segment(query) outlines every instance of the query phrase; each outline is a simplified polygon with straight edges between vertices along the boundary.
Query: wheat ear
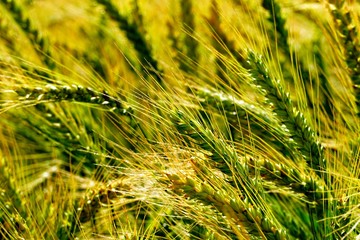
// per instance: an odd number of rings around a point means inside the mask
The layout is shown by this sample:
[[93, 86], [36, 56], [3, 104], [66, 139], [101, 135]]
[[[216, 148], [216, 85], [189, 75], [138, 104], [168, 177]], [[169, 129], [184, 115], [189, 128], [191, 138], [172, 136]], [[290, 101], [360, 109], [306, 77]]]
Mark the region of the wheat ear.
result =
[[[289, 36], [288, 30], [285, 26], [286, 20], [282, 15], [281, 11], [281, 7], [277, 0], [263, 0], [262, 5], [265, 9], [269, 11], [270, 15], [268, 21], [274, 24], [274, 27], [277, 34], [276, 43], [279, 47], [285, 54], [287, 62], [291, 62], [295, 59], [297, 59], [296, 52], [294, 51], [290, 51]], [[329, 87], [329, 83], [327, 78], [323, 75], [324, 67], [321, 63], [321, 59], [317, 50], [314, 50], [314, 55], [319, 67], [321, 68], [319, 78], [321, 79], [320, 83], [323, 89], [320, 89], [323, 93], [324, 100], [323, 105], [329, 117], [333, 120], [333, 115], [332, 111], [333, 105], [328, 96]], [[304, 60], [300, 58], [298, 61], [298, 65], [295, 66], [297, 71], [299, 75], [302, 79], [304, 83], [311, 84], [310, 81], [311, 76], [310, 71], [306, 66]], [[311, 93], [309, 89], [306, 94], [308, 106], [314, 108], [314, 103], [310, 96]], [[286, 69], [285, 62], [281, 62], [282, 66], [283, 75], [287, 75], [291, 76], [291, 73]], [[292, 81], [292, 78], [286, 78], [287, 80]]]
[[[248, 61], [251, 66], [250, 74], [255, 85], [260, 87], [269, 102], [273, 107], [273, 111], [276, 115], [281, 123], [284, 124], [289, 131], [291, 138], [293, 139], [297, 146], [298, 151], [300, 152], [310, 168], [314, 169], [316, 174], [324, 181], [327, 188], [331, 190], [330, 181], [327, 170], [323, 148], [317, 139], [315, 133], [308, 124], [303, 114], [300, 112], [293, 106], [289, 93], [285, 92], [280, 82], [275, 80], [270, 77], [269, 72], [261, 56], [251, 51], [249, 51]], [[323, 199], [322, 208], [318, 208], [319, 211], [316, 214], [319, 221], [333, 215], [331, 210], [325, 212], [320, 209], [328, 210], [330, 202], [328, 201], [331, 197], [330, 191], [326, 191], [323, 195]], [[329, 219], [320, 223], [323, 225], [324, 229], [318, 228], [320, 229], [314, 231], [320, 231], [323, 235], [330, 232], [330, 227]]]
[[113, 112], [123, 115], [131, 115], [133, 112], [132, 108], [126, 105], [124, 102], [117, 99], [104, 92], [98, 92], [91, 88], [85, 88], [79, 85], [63, 86], [47, 85], [43, 88], [40, 87], [36, 88], [28, 88], [24, 87], [13, 90], [20, 96], [19, 101], [34, 101], [35, 103], [48, 102], [70, 101], [77, 102], [101, 105]]
[[238, 99], [233, 96], [220, 92], [216, 92], [205, 89], [201, 89], [194, 92], [199, 99], [201, 106], [207, 111], [214, 111], [220, 114], [225, 113], [227, 120], [234, 128], [249, 129], [251, 133], [262, 137], [262, 138], [266, 137], [268, 144], [278, 150], [286, 156], [291, 158], [295, 161], [297, 161], [299, 157], [294, 150], [297, 147], [289, 136], [288, 130], [279, 124], [279, 122], [265, 111], [254, 105]]
[[39, 30], [34, 27], [29, 18], [25, 16], [25, 12], [19, 4], [14, 0], [2, 0], [0, 1], [11, 14], [14, 19], [21, 29], [24, 31], [31, 42], [35, 46], [35, 50], [39, 53], [42, 60], [49, 69], [53, 69], [57, 66], [53, 60], [51, 52], [48, 44], [46, 39], [42, 35]]
[[288, 41], [288, 31], [285, 26], [286, 20], [282, 16], [281, 12], [281, 8], [277, 1], [275, 0], [263, 0], [262, 2], [262, 6], [271, 13], [270, 14], [269, 20], [270, 22], [274, 22], [276, 32], [278, 33], [278, 38], [277, 38], [279, 46], [283, 49], [285, 53], [289, 55], [290, 53]]
[[341, 42], [342, 50], [345, 58], [345, 62], [351, 79], [353, 83], [353, 87], [355, 94], [358, 110], [358, 117], [360, 114], [360, 52], [360, 48], [359, 35], [358, 30], [354, 22], [355, 20], [352, 16], [353, 12], [352, 12], [350, 7], [345, 4], [345, 0], [340, 4], [334, 5], [330, 4], [330, 11], [334, 20], [337, 30], [337, 34]]
[[186, 58], [180, 61], [180, 65], [179, 68], [185, 72], [190, 73], [196, 74], [196, 65], [199, 61], [198, 46], [198, 42], [194, 39], [195, 27], [196, 29], [195, 22], [195, 18], [196, 14], [192, 13], [194, 12], [192, 0], [181, 0], [180, 2], [181, 8], [181, 12], [182, 26], [185, 31], [185, 35], [184, 38], [183, 43], [180, 50], [185, 54]]
[[[27, 212], [24, 206], [24, 201], [20, 195], [20, 194], [14, 187], [12, 182], [12, 178], [9, 173], [7, 168], [3, 162], [0, 169], [0, 221], [0, 235], [5, 239], [12, 239], [23, 238], [29, 230], [26, 222], [27, 218]], [[0, 161], [4, 162], [5, 158]]]
[[281, 123], [285, 125], [289, 132], [291, 137], [296, 144], [299, 150], [309, 166], [315, 170], [317, 175], [323, 179], [327, 184], [329, 180], [326, 174], [326, 161], [324, 158], [323, 148], [316, 139], [316, 135], [315, 133], [308, 124], [303, 114], [294, 107], [289, 93], [286, 92], [278, 80], [274, 80], [270, 77], [269, 72], [261, 56], [249, 50], [248, 62], [252, 67], [250, 71], [253, 83], [261, 88], [269, 103], [273, 105], [273, 111], [276, 115]]
[[[262, 188], [255, 180], [250, 179], [248, 166], [238, 157], [236, 152], [232, 149], [223, 141], [216, 138], [210, 130], [204, 128], [197, 122], [188, 118], [184, 113], [177, 111], [172, 117], [173, 122], [180, 133], [188, 136], [195, 141], [195, 143], [203, 149], [212, 153], [211, 158], [217, 168], [225, 174], [231, 177], [234, 182], [234, 185], [239, 188], [244, 192], [246, 198], [256, 202], [262, 194]], [[262, 222], [267, 224], [272, 221], [264, 216], [264, 214], [260, 209], [256, 210], [251, 207], [250, 216], [254, 219], [259, 219], [258, 223], [260, 227], [259, 231], [264, 231], [265, 235], [282, 237], [286, 236], [286, 231], [278, 227], [269, 227], [262, 226]], [[253, 194], [254, 189], [257, 189], [257, 195]], [[232, 203], [236, 206], [237, 202]], [[256, 215], [252, 215], [253, 212]]]
[[119, 24], [119, 28], [124, 31], [127, 37], [132, 43], [135, 49], [138, 53], [140, 58], [140, 62], [141, 62], [143, 66], [149, 66], [149, 69], [142, 69], [146, 72], [144, 73], [149, 72], [160, 85], [163, 86], [163, 82], [161, 77], [158, 75], [162, 73], [159, 68], [157, 60], [153, 56], [150, 48], [143, 35], [139, 31], [138, 26], [134, 23], [130, 23], [129, 20], [120, 14], [117, 8], [112, 2], [111, 0], [97, 0], [98, 3], [104, 6], [105, 10], [111, 18]]
[[256, 209], [252, 204], [250, 204], [248, 199], [240, 199], [239, 196], [233, 196], [229, 199], [229, 193], [224, 190], [216, 190], [209, 184], [205, 182], [201, 182], [191, 177], [186, 177], [182, 178], [178, 175], [174, 174], [169, 176], [173, 183], [172, 187], [176, 190], [182, 190], [189, 198], [197, 199], [207, 204], [211, 204], [222, 213], [230, 218], [235, 219], [235, 225], [231, 224], [233, 231], [238, 234], [238, 237], [249, 237], [250, 232], [254, 237], [256, 236], [254, 232], [258, 227], [259, 234], [258, 236], [264, 235], [269, 238], [280, 239], [289, 239], [289, 236], [284, 229], [276, 227], [272, 221], [264, 216], [260, 209]]

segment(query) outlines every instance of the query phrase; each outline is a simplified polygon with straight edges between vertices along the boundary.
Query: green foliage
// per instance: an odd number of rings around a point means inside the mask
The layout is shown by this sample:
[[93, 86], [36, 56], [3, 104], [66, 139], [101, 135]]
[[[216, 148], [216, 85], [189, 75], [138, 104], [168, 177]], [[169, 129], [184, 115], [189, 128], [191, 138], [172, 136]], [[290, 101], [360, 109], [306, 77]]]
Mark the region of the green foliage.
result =
[[170, 1], [118, 1], [102, 0], [49, 2], [37, 1], [4, 0], [0, 3], [0, 239], [11, 239], [356, 239], [360, 237], [359, 91], [359, 4], [339, 1], [335, 4], [296, 1], [292, 3], [280, 0], [244, 1], [206, 0], [200, 4], [194, 0]]

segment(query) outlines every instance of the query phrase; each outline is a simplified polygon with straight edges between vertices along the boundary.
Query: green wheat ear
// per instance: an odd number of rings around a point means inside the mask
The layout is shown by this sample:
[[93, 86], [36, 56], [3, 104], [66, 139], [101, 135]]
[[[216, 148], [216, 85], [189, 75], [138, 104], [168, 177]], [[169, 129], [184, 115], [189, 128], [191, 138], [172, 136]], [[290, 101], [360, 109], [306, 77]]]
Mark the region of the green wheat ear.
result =
[[8, 168], [4, 164], [7, 159], [1, 159], [0, 182], [0, 207], [1, 211], [0, 216], [0, 236], [3, 236], [5, 238], [21, 238], [27, 236], [29, 233], [29, 227], [26, 222], [27, 218], [28, 218], [26, 209], [24, 203], [25, 199], [22, 198], [20, 194], [14, 186], [11, 175], [8, 171]]
[[277, 43], [278, 43], [280, 48], [289, 56], [290, 56], [290, 51], [288, 42], [288, 38], [289, 34], [288, 31], [285, 26], [286, 20], [282, 17], [281, 8], [279, 4], [276, 0], [262, 0], [262, 5], [265, 9], [269, 11], [270, 13], [269, 21], [274, 22], [276, 32], [278, 33], [278, 39]]
[[285, 91], [279, 80], [275, 80], [270, 77], [269, 71], [266, 67], [262, 57], [251, 51], [249, 51], [248, 61], [251, 66], [250, 73], [253, 81], [255, 85], [260, 87], [269, 102], [273, 107], [273, 111], [279, 120], [288, 130], [292, 139], [297, 145], [299, 150], [309, 166], [315, 170], [317, 175], [323, 179], [326, 183], [329, 181], [328, 177], [323, 175], [326, 171], [326, 161], [324, 158], [323, 148], [316, 139], [316, 135], [315, 133], [308, 124], [303, 114], [295, 108], [290, 98], [290, 94]]
[[[248, 60], [251, 67], [250, 73], [254, 84], [258, 86], [262, 89], [264, 94], [273, 108], [273, 111], [281, 123], [285, 125], [289, 132], [291, 137], [297, 146], [297, 150], [300, 152], [310, 168], [314, 169], [319, 178], [324, 182], [328, 189], [331, 189], [331, 180], [328, 175], [326, 161], [323, 148], [317, 139], [315, 133], [308, 124], [303, 114], [296, 109], [293, 105], [289, 93], [286, 93], [279, 81], [271, 78], [269, 72], [264, 63], [262, 57], [251, 51], [249, 53]], [[330, 202], [331, 196], [330, 192], [327, 191], [323, 193], [322, 207], [317, 208], [320, 210], [316, 213], [318, 221], [334, 215], [334, 211], [330, 209]], [[315, 231], [323, 231], [322, 235], [326, 234], [330, 232], [330, 221], [323, 221], [320, 226], [324, 223], [324, 229], [319, 229]]]
[[114, 97], [110, 96], [106, 93], [96, 91], [91, 88], [85, 88], [79, 85], [65, 86], [46, 85], [45, 88], [37, 87], [39, 88], [19, 88], [14, 91], [20, 96], [19, 101], [34, 101], [40, 103], [50, 101], [48, 102], [70, 101], [93, 104], [101, 105], [113, 112], [123, 115], [131, 115], [133, 112], [132, 108], [128, 106], [122, 101], [118, 100]]
[[163, 87], [163, 81], [161, 77], [161, 70], [159, 69], [159, 65], [157, 61], [153, 56], [150, 49], [149, 45], [146, 41], [144, 35], [140, 34], [138, 26], [134, 23], [130, 23], [128, 19], [120, 14], [117, 8], [112, 2], [111, 0], [97, 0], [98, 3], [103, 5], [106, 11], [110, 17], [112, 19], [118, 23], [120, 29], [124, 31], [127, 37], [132, 43], [136, 51], [138, 52], [140, 61], [143, 66], [144, 77], [148, 73]]
[[[217, 139], [209, 129], [204, 129], [198, 122], [188, 118], [183, 112], [177, 111], [172, 117], [174, 123], [179, 132], [190, 137], [191, 139], [195, 140], [195, 143], [203, 149], [210, 152], [212, 154], [211, 159], [215, 162], [215, 167], [225, 174], [231, 177], [234, 186], [240, 188], [240, 196], [249, 200], [241, 201], [235, 198], [229, 202], [224, 202], [224, 197], [228, 194], [220, 192], [216, 192], [214, 196], [215, 200], [219, 202], [213, 204], [230, 205], [237, 214], [243, 213], [250, 223], [246, 223], [249, 224], [254, 223], [258, 225], [258, 231], [268, 237], [278, 239], [283, 239], [288, 237], [285, 229], [277, 225], [270, 219], [265, 216], [261, 209], [256, 209], [256, 204], [253, 202], [257, 202], [262, 195], [262, 187], [255, 181], [257, 180], [250, 179], [248, 166], [243, 162], [241, 160], [235, 151], [223, 141], [221, 139]], [[194, 181], [195, 180], [187, 179], [184, 185], [190, 185], [191, 187], [196, 189]], [[255, 189], [257, 189], [257, 195], [250, 193]]]
[[[296, 156], [295, 145], [290, 137], [287, 129], [282, 126], [270, 115], [262, 109], [254, 105], [238, 99], [233, 96], [220, 92], [215, 92], [205, 89], [200, 89], [195, 94], [200, 98], [199, 100], [202, 107], [207, 111], [214, 111], [220, 114], [225, 114], [230, 125], [237, 129], [246, 129], [252, 133], [262, 138], [266, 138], [266, 142], [287, 157], [292, 158], [295, 162], [300, 156]], [[241, 141], [241, 140], [234, 138], [233, 141]]]
[[[282, 74], [287, 81], [294, 82], [292, 74], [290, 69], [288, 71], [289, 65], [292, 61], [296, 60], [295, 66], [290, 65], [290, 68], [297, 72], [297, 76], [299, 76], [307, 87], [312, 85], [310, 71], [306, 66], [305, 62], [302, 58], [298, 58], [296, 53], [292, 48], [291, 50], [292, 45], [288, 44], [292, 41], [289, 37], [289, 32], [285, 25], [286, 25], [286, 19], [287, 18], [283, 17], [281, 5], [279, 1], [275, 0], [263, 0], [262, 5], [265, 9], [269, 11], [270, 15], [268, 21], [274, 26], [275, 34], [275, 45], [274, 47], [276, 52], [282, 52], [285, 56], [285, 60], [279, 60], [281, 65], [282, 70]], [[311, 99], [310, 95], [315, 93], [311, 90], [306, 88], [306, 92], [307, 102], [308, 106], [312, 108], [316, 107], [316, 103]]]
[[180, 2], [181, 8], [181, 12], [182, 26], [185, 32], [184, 37], [183, 43], [180, 50], [183, 52], [186, 57], [184, 60], [180, 59], [180, 64], [179, 68], [186, 72], [196, 74], [196, 65], [199, 61], [198, 46], [198, 42], [194, 38], [194, 33], [196, 32], [195, 17], [194, 11], [193, 4], [192, 0], [181, 0]]
[[330, 5], [330, 11], [332, 15], [335, 25], [337, 31], [336, 33], [339, 38], [341, 42], [341, 46], [348, 72], [352, 81], [358, 108], [358, 116], [360, 113], [360, 90], [359, 92], [360, 84], [360, 46], [358, 29], [356, 24], [356, 20], [353, 11], [351, 11], [351, 7], [344, 3], [346, 2], [342, 0], [342, 4]]
[[49, 69], [53, 69], [56, 67], [56, 63], [53, 60], [52, 54], [47, 39], [42, 36], [38, 29], [34, 28], [30, 18], [26, 17], [24, 9], [14, 0], [2, 0], [1, 2], [11, 14], [18, 25], [24, 32], [34, 46], [35, 50], [38, 52], [40, 57], [44, 63]]

